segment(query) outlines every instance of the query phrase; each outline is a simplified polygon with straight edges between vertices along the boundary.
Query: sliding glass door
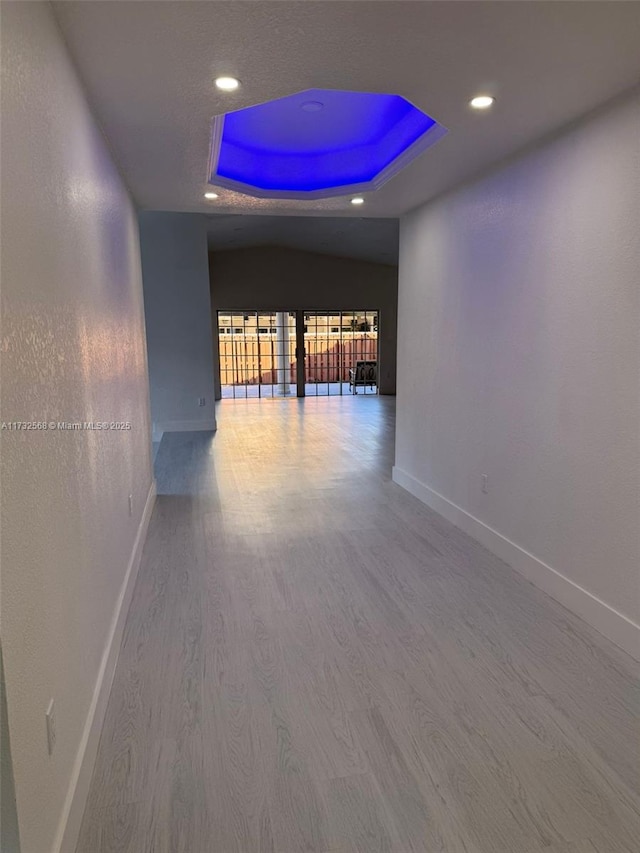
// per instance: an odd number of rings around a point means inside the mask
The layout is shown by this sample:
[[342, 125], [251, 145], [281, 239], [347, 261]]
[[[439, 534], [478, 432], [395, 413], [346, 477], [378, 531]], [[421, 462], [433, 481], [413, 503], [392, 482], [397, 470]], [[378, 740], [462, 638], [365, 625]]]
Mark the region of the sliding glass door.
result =
[[218, 311], [218, 328], [222, 398], [279, 397], [296, 396], [297, 390], [296, 363], [296, 312], [256, 311], [244, 310]]
[[239, 309], [218, 312], [218, 329], [222, 398], [281, 398], [293, 396], [333, 396], [349, 394], [376, 394], [378, 389], [378, 312], [374, 310], [329, 311], [323, 310], [272, 311]]
[[304, 311], [305, 376], [305, 395], [310, 396], [331, 396], [364, 393], [377, 393], [378, 385], [377, 375], [378, 355], [378, 312], [374, 310], [353, 310], [349, 311]]

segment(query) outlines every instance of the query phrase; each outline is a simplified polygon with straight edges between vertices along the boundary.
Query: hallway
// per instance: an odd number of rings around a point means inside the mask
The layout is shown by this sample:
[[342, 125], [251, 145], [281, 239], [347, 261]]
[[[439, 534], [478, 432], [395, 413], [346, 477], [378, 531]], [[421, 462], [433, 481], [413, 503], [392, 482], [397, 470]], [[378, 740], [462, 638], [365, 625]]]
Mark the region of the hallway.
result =
[[302, 853], [308, 851], [343, 853], [631, 853], [640, 829], [634, 798], [638, 771], [634, 686], [637, 667], [623, 652], [391, 481], [395, 399], [371, 396], [278, 401], [224, 400], [218, 407], [218, 433], [165, 433], [156, 460], [158, 497], [129, 614], [77, 853]]

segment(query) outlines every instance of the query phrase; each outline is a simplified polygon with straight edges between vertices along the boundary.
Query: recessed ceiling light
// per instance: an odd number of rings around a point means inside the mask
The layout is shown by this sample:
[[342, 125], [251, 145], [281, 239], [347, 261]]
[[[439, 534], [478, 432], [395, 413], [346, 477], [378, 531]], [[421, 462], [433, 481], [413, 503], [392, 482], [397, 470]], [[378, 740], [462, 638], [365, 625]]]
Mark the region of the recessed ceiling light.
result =
[[240, 84], [239, 80], [233, 77], [225, 76], [216, 78], [215, 83], [216, 87], [221, 90], [227, 92], [234, 91], [238, 88]]
[[214, 192], [206, 192], [204, 195], [205, 198], [211, 200], [216, 199], [218, 198], [218, 194]]
[[364, 198], [362, 197], [355, 197], [351, 199], [351, 204], [354, 205], [360, 205], [364, 204]]
[[470, 100], [470, 106], [475, 109], [482, 110], [490, 108], [495, 102], [495, 98], [491, 96], [487, 95], [480, 95], [482, 96], [477, 96]]

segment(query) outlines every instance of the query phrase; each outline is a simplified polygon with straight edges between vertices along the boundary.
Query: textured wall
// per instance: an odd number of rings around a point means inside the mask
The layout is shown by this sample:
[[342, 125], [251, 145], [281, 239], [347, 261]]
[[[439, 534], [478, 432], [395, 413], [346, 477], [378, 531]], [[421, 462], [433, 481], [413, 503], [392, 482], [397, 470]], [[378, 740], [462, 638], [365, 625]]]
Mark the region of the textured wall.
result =
[[[2, 3], [2, 421], [131, 421], [131, 431], [2, 431], [2, 639], [22, 853], [51, 853], [109, 630], [151, 481], [148, 389], [137, 218], [130, 199], [89, 110], [48, 5], [41, 3]], [[47, 752], [45, 713], [50, 698], [55, 698], [58, 743], [51, 758]], [[128, 516], [128, 494], [133, 494], [133, 517]]]
[[[398, 267], [358, 260], [335, 257], [279, 247], [257, 247], [234, 250], [227, 250], [210, 254], [211, 297], [215, 329], [218, 325], [214, 315], [218, 310], [244, 308], [261, 310], [332, 309], [379, 309], [380, 392], [394, 395], [396, 386], [396, 344]], [[215, 383], [219, 383], [217, 365]]]
[[[484, 179], [408, 216], [401, 221], [399, 302], [398, 415], [396, 461], [397, 467], [477, 518], [629, 618], [640, 621], [638, 532], [640, 451], [639, 436], [640, 276], [640, 103], [637, 97], [620, 102]], [[489, 476], [489, 494], [481, 492], [481, 474]]]
[[[213, 371], [213, 350], [208, 270], [206, 219], [201, 215], [143, 212], [140, 216], [140, 233], [145, 302], [152, 418], [155, 430], [210, 429], [215, 427]], [[198, 400], [204, 396], [207, 405], [200, 407]]]
[[0, 850], [4, 853], [19, 853], [20, 847], [15, 798], [15, 790], [9, 730], [6, 703], [6, 695], [1, 642], [0, 645]]

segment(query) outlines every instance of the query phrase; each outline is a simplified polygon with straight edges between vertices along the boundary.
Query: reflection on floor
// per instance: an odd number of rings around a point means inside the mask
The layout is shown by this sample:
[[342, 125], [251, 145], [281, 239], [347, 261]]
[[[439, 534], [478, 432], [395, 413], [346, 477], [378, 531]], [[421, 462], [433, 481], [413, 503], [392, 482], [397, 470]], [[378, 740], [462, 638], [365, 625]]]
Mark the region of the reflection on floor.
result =
[[164, 434], [156, 462], [160, 496], [153, 516], [119, 660], [77, 853], [357, 853], [628, 853], [637, 849], [640, 826], [635, 795], [638, 780], [637, 669], [627, 656], [454, 527], [389, 481], [393, 452], [393, 399], [374, 397], [293, 400], [280, 406], [227, 401], [218, 406], [218, 433]]

